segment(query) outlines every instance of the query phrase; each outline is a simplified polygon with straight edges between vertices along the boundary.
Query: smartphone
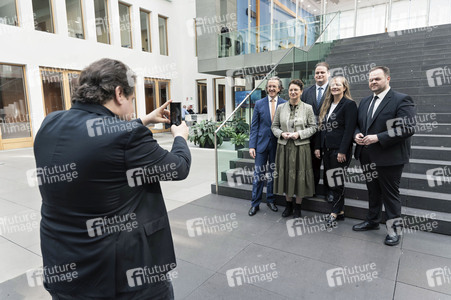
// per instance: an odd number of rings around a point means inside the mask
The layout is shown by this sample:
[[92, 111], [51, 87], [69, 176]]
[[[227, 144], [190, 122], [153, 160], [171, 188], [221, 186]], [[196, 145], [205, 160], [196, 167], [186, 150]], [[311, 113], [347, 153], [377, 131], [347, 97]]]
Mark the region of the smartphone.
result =
[[170, 105], [170, 124], [166, 123], [165, 126], [166, 129], [170, 128], [173, 125], [179, 126], [181, 124], [182, 120], [182, 116], [181, 103], [177, 103], [171, 102]]

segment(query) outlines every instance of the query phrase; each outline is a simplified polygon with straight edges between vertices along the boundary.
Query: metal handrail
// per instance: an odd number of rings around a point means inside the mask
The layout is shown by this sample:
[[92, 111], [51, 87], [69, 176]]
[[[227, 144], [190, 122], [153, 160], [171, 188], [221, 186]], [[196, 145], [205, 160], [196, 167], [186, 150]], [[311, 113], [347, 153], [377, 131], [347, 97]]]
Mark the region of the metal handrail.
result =
[[[244, 99], [223, 122], [214, 132], [214, 138], [215, 160], [215, 186], [217, 196], [219, 191], [218, 168], [218, 159], [217, 138], [217, 134], [222, 128], [236, 112], [248, 99], [252, 94], [260, 85], [257, 85]], [[281, 62], [287, 55], [292, 53], [295, 48], [308, 53], [311, 49], [318, 41], [332, 22], [340, 12], [336, 12], [332, 18], [321, 32], [318, 37], [312, 45], [307, 48], [307, 50], [300, 48], [295, 46], [291, 48], [265, 76], [260, 84], [262, 84], [273, 71], [278, 67]]]

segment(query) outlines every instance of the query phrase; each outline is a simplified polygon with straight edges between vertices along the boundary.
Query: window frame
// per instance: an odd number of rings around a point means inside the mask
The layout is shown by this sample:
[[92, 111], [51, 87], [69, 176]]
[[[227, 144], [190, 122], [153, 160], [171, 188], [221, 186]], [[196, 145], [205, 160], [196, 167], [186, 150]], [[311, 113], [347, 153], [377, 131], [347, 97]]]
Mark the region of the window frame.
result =
[[[152, 38], [151, 27], [151, 11], [146, 10], [142, 8], [139, 9], [140, 15], [140, 24], [141, 22], [141, 12], [145, 13], [147, 14], [148, 32], [148, 41], [149, 51], [146, 51], [142, 50], [140, 51], [145, 52], [152, 53], [152, 41], [151, 36]], [[141, 30], [142, 33], [142, 28], [140, 28]]]
[[[169, 37], [168, 36], [168, 17], [167, 17], [163, 15], [158, 14], [158, 22], [160, 18], [165, 20], [165, 35], [166, 49], [166, 53], [164, 54], [161, 53], [161, 45], [160, 46], [160, 55], [169, 56], [169, 52], [168, 41]], [[159, 42], [161, 43], [161, 36], [160, 36], [159, 37]], [[158, 23], [158, 27], [160, 27], [159, 25], [159, 21]], [[160, 34], [160, 32], [159, 31], [159, 36]]]
[[[83, 2], [82, 0], [78, 0], [80, 4], [81, 16], [82, 29], [83, 33], [83, 39], [82, 37], [81, 40], [86, 40], [86, 32], [85, 28], [84, 15]], [[66, 19], [68, 25], [67, 14], [67, 0], [65, 1], [66, 7]], [[81, 38], [74, 37], [71, 38], [74, 38], [79, 39]], [[69, 25], [68, 27], [68, 32], [69, 30]], [[71, 37], [69, 34], [68, 36]]]
[[70, 109], [72, 104], [71, 101], [71, 96], [70, 85], [68, 75], [70, 73], [75, 73], [79, 75], [81, 74], [81, 71], [77, 70], [72, 70], [61, 68], [53, 67], [49, 67], [39, 66], [39, 70], [41, 86], [42, 98], [44, 116], [47, 116], [45, 98], [43, 84], [43, 78], [42, 71], [57, 72], [63, 73], [62, 74], [62, 85], [63, 99], [64, 110], [66, 110]]
[[[107, 45], [112, 45], [111, 38], [111, 30], [109, 12], [109, 4], [110, 4], [109, 0], [98, 0], [96, 1], [104, 1], [105, 5], [105, 17], [107, 21], [107, 43], [99, 42], [97, 32], [96, 35], [96, 41], [97, 43], [101, 43]], [[96, 20], [97, 18], [95, 12], [95, 3], [94, 3], [96, 0], [94, 0], [93, 3], [94, 5], [94, 16]], [[97, 28], [97, 23], [96, 26]]]
[[[54, 5], [53, 0], [46, 0], [49, 1], [50, 7], [50, 18], [52, 26], [52, 32], [45, 31], [39, 30], [36, 29], [36, 25], [34, 26], [34, 30], [36, 31], [48, 33], [57, 34], [55, 19], [54, 12]], [[31, 3], [33, 15], [35, 15], [35, 12], [33, 6], [33, 0], [32, 1], [32, 3]], [[36, 19], [33, 17], [34, 22], [36, 22]], [[17, 1], [16, 2], [17, 4]], [[17, 8], [17, 5], [16, 6]]]
[[128, 16], [130, 28], [129, 32], [130, 38], [130, 47], [126, 47], [122, 46], [122, 37], [121, 40], [121, 48], [132, 49], [133, 49], [133, 33], [132, 26], [131, 13], [131, 9], [132, 5], [121, 1], [118, 1], [119, 20], [119, 27], [121, 27], [120, 22], [121, 18], [120, 11], [120, 5], [126, 6], [128, 9]]
[[30, 108], [30, 100], [28, 88], [27, 74], [26, 65], [17, 64], [13, 63], [8, 63], [0, 62], [0, 65], [5, 65], [18, 67], [22, 68], [23, 75], [24, 95], [26, 99], [30, 130], [30, 137], [25, 137], [9, 139], [3, 139], [1, 131], [0, 132], [0, 150], [14, 149], [19, 148], [28, 147], [32, 147], [33, 143], [33, 136], [34, 138], [33, 129], [32, 116]]

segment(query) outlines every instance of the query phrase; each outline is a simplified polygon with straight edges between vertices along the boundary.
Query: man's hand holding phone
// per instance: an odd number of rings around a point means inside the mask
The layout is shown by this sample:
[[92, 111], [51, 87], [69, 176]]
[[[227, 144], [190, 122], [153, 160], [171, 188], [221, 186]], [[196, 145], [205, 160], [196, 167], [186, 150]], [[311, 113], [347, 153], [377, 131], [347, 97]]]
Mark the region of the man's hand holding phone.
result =
[[144, 126], [146, 126], [150, 124], [163, 123], [170, 123], [170, 114], [169, 110], [166, 109], [171, 102], [172, 104], [172, 100], [170, 100], [166, 102], [161, 106], [145, 116], [141, 118], [141, 120]]

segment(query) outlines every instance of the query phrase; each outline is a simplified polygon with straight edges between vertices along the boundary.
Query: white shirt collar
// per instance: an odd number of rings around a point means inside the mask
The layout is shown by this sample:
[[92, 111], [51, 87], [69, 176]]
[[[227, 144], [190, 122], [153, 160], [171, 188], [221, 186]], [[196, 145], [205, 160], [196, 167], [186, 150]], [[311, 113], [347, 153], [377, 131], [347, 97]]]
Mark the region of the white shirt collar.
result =
[[[278, 95], [277, 95], [273, 98], [276, 100], [276, 104], [278, 100]], [[268, 101], [271, 102], [271, 98], [268, 94]]]
[[316, 84], [316, 89], [317, 91], [319, 87], [323, 88], [323, 93], [325, 91], [328, 84], [328, 83], [327, 81], [324, 85], [320, 86]]
[[391, 87], [389, 86], [387, 89], [382, 92], [378, 94], [373, 93], [373, 99], [376, 96], [378, 96], [378, 100], [383, 100], [389, 91], [390, 91]]

